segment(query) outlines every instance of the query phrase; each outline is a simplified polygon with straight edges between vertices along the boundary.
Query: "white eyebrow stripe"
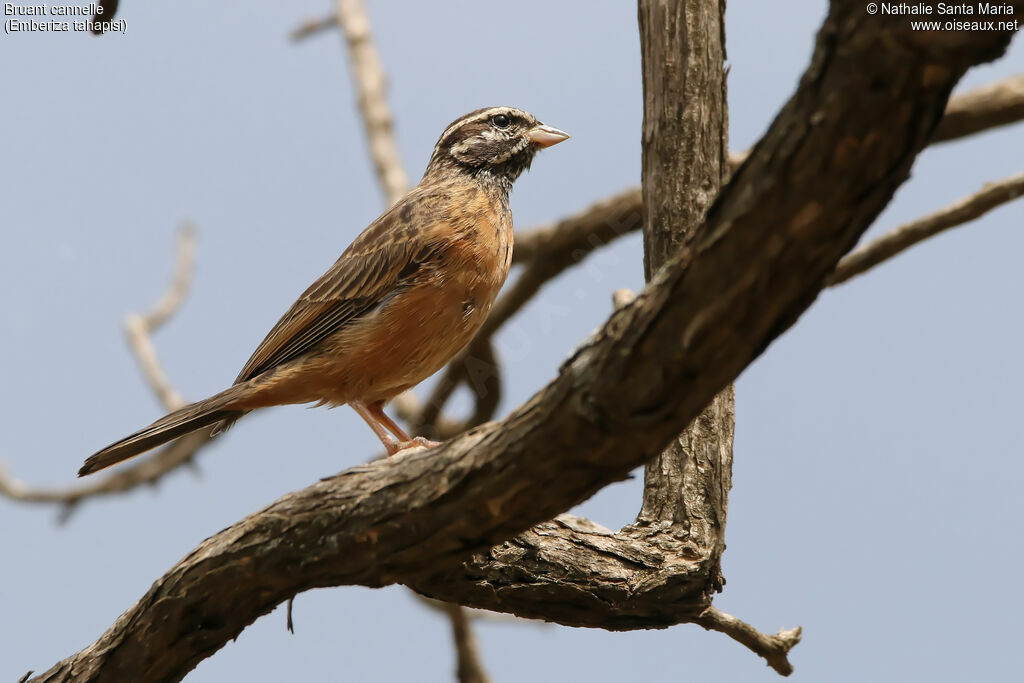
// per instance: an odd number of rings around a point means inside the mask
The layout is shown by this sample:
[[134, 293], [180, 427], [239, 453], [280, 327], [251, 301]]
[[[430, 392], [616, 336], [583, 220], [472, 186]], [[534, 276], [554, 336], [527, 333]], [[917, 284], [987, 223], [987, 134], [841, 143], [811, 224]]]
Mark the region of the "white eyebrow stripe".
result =
[[499, 113], [503, 113], [510, 116], [517, 115], [523, 115], [525, 118], [525, 112], [511, 107], [494, 107], [484, 110], [475, 115], [458, 120], [453, 123], [443, 132], [433, 150], [433, 156], [436, 156], [440, 149], [443, 141], [452, 133], [460, 128], [469, 124], [485, 120]]

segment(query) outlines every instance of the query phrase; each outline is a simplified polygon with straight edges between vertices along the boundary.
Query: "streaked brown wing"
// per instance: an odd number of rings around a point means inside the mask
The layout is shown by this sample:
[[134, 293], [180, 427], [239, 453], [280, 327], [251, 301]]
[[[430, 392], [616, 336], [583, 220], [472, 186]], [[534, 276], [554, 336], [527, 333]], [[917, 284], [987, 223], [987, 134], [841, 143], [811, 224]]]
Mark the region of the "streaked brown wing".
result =
[[439, 252], [437, 243], [415, 227], [414, 213], [402, 207], [415, 197], [409, 195], [373, 223], [352, 243], [330, 269], [307, 289], [271, 330], [239, 374], [236, 383], [246, 381], [305, 353], [347, 324], [375, 306], [406, 283]]

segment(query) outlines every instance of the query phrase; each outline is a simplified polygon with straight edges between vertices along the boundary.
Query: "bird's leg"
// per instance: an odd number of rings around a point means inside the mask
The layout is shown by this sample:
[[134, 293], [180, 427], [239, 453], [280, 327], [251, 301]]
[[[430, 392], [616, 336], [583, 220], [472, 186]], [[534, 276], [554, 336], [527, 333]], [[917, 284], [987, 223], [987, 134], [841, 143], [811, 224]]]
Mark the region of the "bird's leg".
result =
[[377, 421], [386, 427], [399, 439], [398, 451], [413, 447], [419, 447], [432, 448], [440, 444], [438, 442], [432, 441], [425, 438], [417, 436], [412, 438], [383, 411], [384, 401], [380, 401], [367, 405], [366, 407]]
[[407, 448], [419, 446], [430, 448], [439, 444], [420, 437], [412, 438], [383, 412], [383, 402], [377, 402], [369, 404], [359, 401], [350, 401], [349, 404], [364, 420], [368, 424], [384, 445], [389, 456]]
[[406, 442], [411, 440], [410, 436], [383, 411], [383, 402], [376, 402], [367, 405], [366, 408], [370, 413], [379, 423], [385, 427], [401, 441]]
[[389, 456], [399, 451], [400, 442], [388, 432], [365, 403], [358, 401], [350, 401], [349, 404], [370, 427], [382, 442], [386, 449]]

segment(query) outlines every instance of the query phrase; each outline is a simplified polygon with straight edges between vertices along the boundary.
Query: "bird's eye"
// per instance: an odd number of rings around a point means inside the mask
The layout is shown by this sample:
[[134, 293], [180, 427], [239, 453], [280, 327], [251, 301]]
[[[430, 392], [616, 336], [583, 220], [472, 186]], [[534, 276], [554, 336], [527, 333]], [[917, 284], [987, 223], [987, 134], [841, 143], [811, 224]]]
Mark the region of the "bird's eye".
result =
[[494, 126], [500, 129], [505, 129], [509, 127], [511, 123], [510, 119], [507, 115], [503, 114], [497, 114], [492, 117], [491, 121]]

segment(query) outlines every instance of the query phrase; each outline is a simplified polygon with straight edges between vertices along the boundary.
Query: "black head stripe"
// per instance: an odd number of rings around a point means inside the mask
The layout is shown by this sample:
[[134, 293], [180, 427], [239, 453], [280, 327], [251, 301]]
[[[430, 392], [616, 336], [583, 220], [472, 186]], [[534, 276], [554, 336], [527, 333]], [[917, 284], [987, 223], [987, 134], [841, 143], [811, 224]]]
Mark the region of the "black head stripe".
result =
[[[473, 111], [453, 121], [444, 131], [436, 144], [427, 170], [427, 174], [440, 172], [444, 169], [459, 170], [470, 173], [479, 178], [484, 175], [494, 179], [507, 190], [511, 184], [529, 165], [537, 148], [531, 144], [527, 136], [527, 131], [538, 123], [535, 117], [522, 110], [510, 107], [490, 107]], [[497, 115], [507, 116], [511, 125], [496, 126], [492, 120]]]
[[441, 135], [435, 148], [435, 153], [442, 148], [449, 148], [461, 141], [468, 139], [479, 134], [486, 128], [490, 126], [490, 119], [497, 114], [503, 114], [509, 117], [513, 122], [528, 121], [532, 119], [530, 115], [523, 111], [512, 107], [500, 106], [494, 107], [482, 108], [469, 113], [457, 119], [450, 124]]

